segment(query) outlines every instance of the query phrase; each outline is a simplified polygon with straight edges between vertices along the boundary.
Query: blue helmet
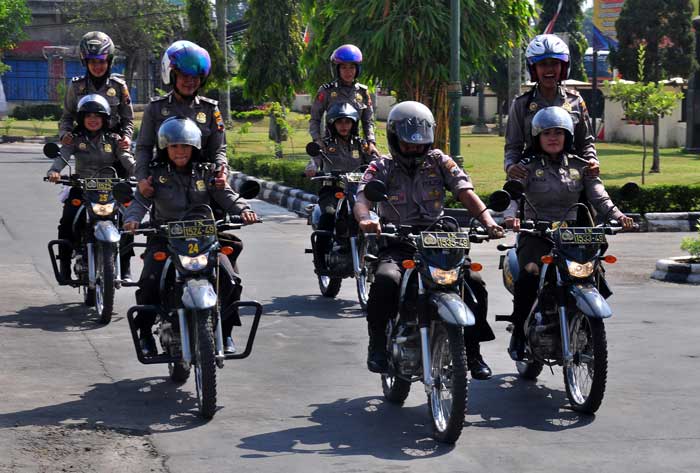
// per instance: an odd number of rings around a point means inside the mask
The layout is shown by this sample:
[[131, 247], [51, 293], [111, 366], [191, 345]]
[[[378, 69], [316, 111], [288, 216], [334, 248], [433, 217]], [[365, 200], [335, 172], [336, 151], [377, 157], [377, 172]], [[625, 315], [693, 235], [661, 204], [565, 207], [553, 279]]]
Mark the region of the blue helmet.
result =
[[201, 80], [201, 86], [203, 86], [211, 70], [211, 60], [208, 52], [203, 48], [192, 42], [184, 40], [180, 40], [171, 44], [164, 53], [161, 63], [161, 77], [164, 84], [167, 85], [174, 84], [174, 79], [172, 76], [172, 70], [176, 70], [191, 76], [199, 76]]
[[359, 77], [363, 56], [361, 50], [356, 46], [352, 44], [345, 44], [335, 49], [330, 57], [334, 74], [338, 78], [340, 77], [339, 72], [339, 64], [355, 64], [356, 67], [355, 78]]
[[170, 117], [163, 122], [158, 130], [157, 139], [158, 137], [158, 149], [165, 150], [168, 146], [178, 144], [184, 144], [192, 146], [198, 150], [201, 149], [201, 140], [202, 134], [200, 129], [194, 121], [185, 117]]
[[[564, 129], [566, 133], [564, 151], [570, 151], [573, 143], [574, 125], [571, 115], [564, 108], [557, 106], [551, 106], [539, 110], [533, 118], [531, 126], [531, 134], [536, 139], [543, 131], [554, 128]], [[540, 150], [539, 140], [535, 139], [533, 143], [535, 149]]]
[[526, 50], [526, 58], [530, 74], [533, 81], [538, 81], [535, 64], [543, 60], [550, 58], [556, 59], [563, 62], [559, 82], [568, 79], [570, 55], [569, 49], [565, 42], [557, 36], [553, 34], [543, 34], [535, 37], [529, 44]]

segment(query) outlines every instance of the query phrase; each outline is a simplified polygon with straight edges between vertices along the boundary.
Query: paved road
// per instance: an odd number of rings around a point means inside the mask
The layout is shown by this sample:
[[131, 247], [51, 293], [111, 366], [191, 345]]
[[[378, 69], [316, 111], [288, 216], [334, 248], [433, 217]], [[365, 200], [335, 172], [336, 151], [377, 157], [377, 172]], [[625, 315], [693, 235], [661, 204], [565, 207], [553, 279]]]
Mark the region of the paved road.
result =
[[[499, 338], [482, 349], [496, 374], [491, 381], [471, 383], [468, 422], [460, 441], [451, 449], [431, 441], [423, 387], [416, 385], [403, 409], [389, 405], [382, 400], [379, 378], [365, 370], [366, 330], [351, 280], [347, 280], [337, 300], [319, 299], [309, 255], [303, 253], [310, 232], [302, 219], [260, 201], [253, 204], [267, 222], [241, 231], [247, 248], [240, 260], [245, 282], [244, 298], [257, 299], [266, 306], [253, 357], [230, 363], [219, 374], [219, 412], [208, 424], [196, 418], [192, 381], [178, 387], [166, 380], [166, 366], [145, 366], [136, 361], [123, 314], [133, 302], [133, 288], [117, 292], [116, 315], [110, 325], [102, 326], [80, 304], [82, 296], [73, 289], [58, 287], [52, 277], [45, 246], [55, 235], [60, 208], [55, 187], [40, 181], [49, 165], [37, 145], [2, 144], [0, 148], [0, 382], [0, 472], [70, 471], [265, 472], [453, 472], [476, 471], [505, 472], [697, 472], [700, 468], [700, 353], [698, 319], [698, 287], [668, 284], [648, 279], [657, 258], [679, 254], [680, 234], [620, 235], [612, 241], [612, 251], [621, 261], [608, 269], [615, 317], [607, 322], [610, 362], [607, 395], [597, 417], [582, 417], [568, 409], [560, 371], [544, 373], [536, 383], [520, 381], [505, 351], [507, 339], [502, 322], [494, 325]], [[509, 312], [510, 298], [499, 282], [495, 242], [474, 249], [474, 259], [485, 264], [484, 276], [490, 288], [491, 314]]]

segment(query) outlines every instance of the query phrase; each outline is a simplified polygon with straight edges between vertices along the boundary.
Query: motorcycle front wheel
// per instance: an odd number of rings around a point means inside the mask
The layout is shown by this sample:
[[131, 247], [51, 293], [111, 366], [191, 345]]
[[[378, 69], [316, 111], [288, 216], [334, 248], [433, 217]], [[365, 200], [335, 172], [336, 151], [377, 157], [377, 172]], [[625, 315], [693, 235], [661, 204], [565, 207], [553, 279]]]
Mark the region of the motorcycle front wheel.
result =
[[428, 400], [433, 427], [433, 437], [439, 442], [451, 444], [455, 443], [461, 434], [464, 422], [468, 393], [468, 385], [464, 339], [461, 327], [444, 324], [436, 324], [431, 339], [431, 372], [434, 382]]
[[95, 259], [95, 270], [96, 274], [95, 289], [95, 308], [100, 318], [99, 322], [102, 324], [109, 324], [111, 320], [113, 310], [115, 291], [115, 255], [114, 246], [110, 244], [100, 243], [96, 246]]
[[216, 363], [213, 324], [213, 317], [210, 311], [202, 311], [196, 313], [194, 319], [194, 344], [196, 357], [194, 362], [195, 374], [195, 379], [199, 412], [202, 417], [206, 419], [212, 419], [216, 411], [216, 399], [217, 395], [216, 390]]
[[577, 311], [571, 320], [569, 327], [570, 349], [573, 356], [573, 362], [568, 366], [564, 367], [564, 378], [567, 395], [574, 411], [590, 414], [596, 413], [602, 402], [606, 386], [608, 357], [606, 335], [603, 320], [594, 318], [590, 318]]

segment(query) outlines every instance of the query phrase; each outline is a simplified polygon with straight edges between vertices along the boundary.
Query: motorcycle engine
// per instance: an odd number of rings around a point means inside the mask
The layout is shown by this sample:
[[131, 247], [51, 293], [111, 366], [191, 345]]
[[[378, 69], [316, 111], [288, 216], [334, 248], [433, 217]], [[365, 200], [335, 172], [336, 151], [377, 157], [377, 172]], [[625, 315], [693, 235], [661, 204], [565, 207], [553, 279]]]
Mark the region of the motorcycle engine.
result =
[[[401, 374], [410, 376], [420, 374], [422, 370], [420, 340], [416, 324], [409, 324], [401, 323], [397, 328], [395, 335], [392, 339], [392, 348], [391, 353], [394, 364], [397, 369]], [[396, 339], [407, 339], [402, 343], [397, 343]]]
[[352, 273], [353, 271], [352, 258], [349, 249], [343, 247], [335, 243], [331, 252], [327, 255], [328, 267], [333, 269], [334, 272], [343, 273]]
[[174, 330], [172, 324], [169, 322], [165, 321], [160, 324], [158, 331], [161, 346], [166, 352], [172, 356], [177, 356], [181, 355], [181, 349], [180, 334]]
[[555, 309], [551, 309], [535, 313], [528, 327], [528, 342], [531, 349], [539, 359], [558, 359], [561, 355], [561, 345], [559, 324], [557, 318], [557, 313]]

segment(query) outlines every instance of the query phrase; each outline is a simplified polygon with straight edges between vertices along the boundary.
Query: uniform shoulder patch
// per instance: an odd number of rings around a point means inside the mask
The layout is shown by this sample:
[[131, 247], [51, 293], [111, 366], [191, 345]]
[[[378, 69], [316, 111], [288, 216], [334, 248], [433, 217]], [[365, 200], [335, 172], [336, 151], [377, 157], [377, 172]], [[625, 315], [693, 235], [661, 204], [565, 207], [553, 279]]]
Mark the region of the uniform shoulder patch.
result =
[[76, 76], [72, 78], [72, 82], [78, 82], [84, 79], [86, 77], [84, 76]]
[[323, 83], [319, 89], [329, 89], [337, 87], [337, 82], [335, 81], [330, 81], [332, 82]]
[[368, 90], [368, 86], [360, 83], [356, 83], [356, 86], [357, 88], [365, 90], [365, 91]]
[[518, 163], [523, 165], [526, 166], [535, 161], [536, 157], [533, 155], [530, 155], [523, 157]]
[[567, 94], [577, 97], [581, 97], [581, 95], [579, 91], [575, 89], [571, 89], [567, 88], [565, 90]]
[[166, 96], [154, 96], [150, 98], [150, 102], [156, 102], [164, 100], [168, 97]]
[[213, 105], [215, 106], [218, 105], [218, 101], [213, 99], [207, 98], [209, 97], [198, 96], [199, 100]]
[[114, 74], [113, 74], [108, 78], [118, 84], [123, 85], [127, 84], [126, 83], [126, 81], [121, 77]]

